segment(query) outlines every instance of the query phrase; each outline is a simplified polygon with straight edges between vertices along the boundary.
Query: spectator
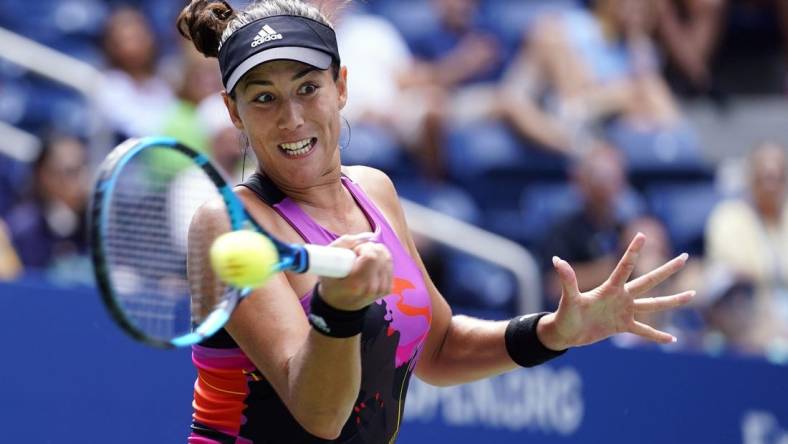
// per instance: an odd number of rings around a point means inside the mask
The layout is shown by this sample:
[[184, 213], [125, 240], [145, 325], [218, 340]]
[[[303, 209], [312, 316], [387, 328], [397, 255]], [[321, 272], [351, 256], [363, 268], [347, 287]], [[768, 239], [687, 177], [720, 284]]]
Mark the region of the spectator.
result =
[[751, 355], [764, 354], [770, 341], [768, 328], [764, 326], [757, 312], [756, 295], [756, 285], [751, 279], [724, 266], [710, 266], [705, 277], [705, 288], [701, 290], [702, 296], [697, 300], [702, 306], [705, 328], [702, 345], [703, 350], [713, 355], [717, 355], [725, 353]]
[[[590, 140], [587, 128], [601, 127], [611, 118], [615, 118], [632, 130], [642, 132], [674, 131], [681, 122], [679, 110], [658, 69], [656, 52], [649, 36], [653, 29], [653, 3], [646, 0], [597, 0], [592, 13], [580, 8], [548, 15], [537, 20], [517, 58], [507, 72], [500, 96], [501, 113], [521, 135], [547, 149], [568, 154], [580, 144]], [[544, 105], [539, 101], [547, 93]]]
[[235, 127], [230, 119], [223, 101], [220, 95], [214, 94], [202, 100], [196, 111], [198, 126], [205, 132], [208, 143], [208, 150], [212, 160], [226, 177], [230, 178], [233, 184], [242, 182], [241, 171], [241, 165], [244, 155], [244, 145], [241, 139], [242, 133]]
[[[618, 151], [611, 146], [600, 143], [590, 149], [578, 159], [571, 172], [571, 176], [581, 197], [582, 203], [577, 209], [560, 220], [552, 227], [546, 238], [546, 243], [542, 251], [549, 252], [569, 262], [574, 267], [580, 289], [590, 289], [602, 283], [616, 263], [622, 247], [620, 240], [625, 224], [638, 210], [626, 195], [627, 183], [622, 157]], [[560, 286], [555, 276], [550, 277], [547, 286], [548, 305], [555, 304], [560, 296]]]
[[184, 45], [181, 57], [181, 76], [177, 90], [177, 98], [163, 117], [159, 133], [176, 138], [181, 142], [194, 149], [203, 152], [208, 152], [209, 136], [206, 130], [201, 124], [197, 111], [199, 104], [208, 97], [219, 93], [222, 89], [221, 80], [218, 74], [218, 60], [204, 57], [192, 47]]
[[788, 2], [781, 0], [726, 0], [725, 30], [717, 56], [716, 70], [715, 74], [724, 90], [742, 94], [757, 94], [788, 93]]
[[502, 67], [503, 57], [503, 45], [491, 27], [485, 25], [481, 18], [478, 0], [432, 0], [437, 16], [437, 25], [424, 32], [413, 44], [414, 51], [417, 57], [425, 63], [436, 83], [450, 89], [469, 83], [494, 80]]
[[[478, 119], [488, 117], [494, 113], [495, 98], [493, 86], [500, 75], [505, 57], [503, 44], [491, 27], [483, 22], [478, 0], [432, 0], [438, 23], [424, 32], [413, 42], [412, 47], [422, 69], [433, 88], [429, 97], [430, 110], [436, 110], [428, 115], [430, 124], [434, 126], [431, 133], [440, 137], [448, 123], [459, 125]], [[438, 174], [443, 175], [443, 155], [439, 149], [442, 141], [438, 140], [431, 146], [432, 152], [427, 152], [429, 162]]]
[[174, 99], [170, 85], [157, 75], [157, 54], [153, 31], [143, 15], [136, 10], [126, 6], [115, 11], [108, 20], [105, 29], [103, 47], [109, 67], [105, 74], [106, 78], [99, 94], [99, 101], [102, 112], [114, 129], [122, 137], [134, 137], [152, 135], [160, 130], [165, 114], [173, 106]]
[[6, 225], [0, 220], [0, 281], [12, 280], [20, 274], [22, 270], [22, 265], [17, 254], [12, 245]]
[[727, 0], [657, 0], [656, 34], [663, 49], [667, 56], [669, 77], [676, 78], [675, 84], [681, 85], [680, 90], [699, 94], [713, 93], [712, 60], [717, 48], [725, 23], [725, 12]]
[[46, 143], [33, 167], [32, 179], [33, 183], [29, 197], [21, 202], [10, 211], [7, 221], [13, 244], [25, 269], [45, 269], [57, 266], [59, 261], [66, 261], [85, 254], [87, 249], [86, 214], [89, 174], [86, 159], [86, 149], [82, 142], [74, 138], [65, 136], [52, 136]]
[[24, 190], [22, 185], [27, 179], [30, 173], [27, 163], [6, 155], [5, 153], [0, 152], [0, 218], [5, 217], [12, 207], [16, 204]]
[[763, 324], [771, 325], [772, 335], [787, 338], [788, 326], [788, 207], [786, 203], [786, 147], [772, 142], [759, 144], [749, 155], [749, 189], [746, 196], [721, 202], [712, 212], [706, 227], [706, 255], [710, 264], [725, 266], [749, 279], [754, 281], [757, 291], [756, 299], [757, 315]]
[[[442, 177], [442, 169], [440, 152], [442, 143], [442, 109], [441, 92], [430, 84], [427, 70], [416, 61], [403, 37], [395, 27], [384, 18], [362, 12], [349, 5], [337, 19], [337, 37], [344, 64], [348, 66], [354, 86], [348, 92], [350, 98], [342, 113], [355, 132], [379, 129], [392, 136], [397, 146], [404, 146], [420, 163], [424, 174], [434, 177]], [[372, 149], [382, 150], [380, 139]], [[345, 153], [352, 157], [358, 153]], [[379, 157], [386, 154], [378, 152]]]
[[[221, 96], [213, 95], [203, 99], [196, 111], [196, 127], [204, 131], [208, 144], [207, 149], [215, 166], [228, 180], [233, 185], [242, 182], [242, 164], [245, 154], [240, 140], [241, 132], [232, 124]], [[216, 190], [213, 184], [206, 180], [203, 170], [192, 166], [179, 174], [170, 186], [170, 191], [168, 196], [171, 220], [181, 222], [171, 223], [171, 234], [173, 245], [181, 251], [186, 253], [188, 229], [195, 211], [203, 204], [206, 198], [216, 195]], [[255, 168], [250, 168], [249, 173], [253, 172]]]

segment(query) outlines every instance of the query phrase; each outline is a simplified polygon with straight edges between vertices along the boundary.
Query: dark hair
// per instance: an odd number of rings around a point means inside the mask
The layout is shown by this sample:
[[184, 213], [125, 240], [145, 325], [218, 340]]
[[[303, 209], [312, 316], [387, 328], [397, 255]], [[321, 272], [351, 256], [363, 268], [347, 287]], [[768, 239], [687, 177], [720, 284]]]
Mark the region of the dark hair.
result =
[[217, 57], [219, 50], [222, 36], [229, 23], [236, 17], [236, 13], [226, 1], [194, 0], [182, 10], [177, 19], [177, 27], [180, 34], [187, 39], [192, 41], [197, 50], [207, 57]]

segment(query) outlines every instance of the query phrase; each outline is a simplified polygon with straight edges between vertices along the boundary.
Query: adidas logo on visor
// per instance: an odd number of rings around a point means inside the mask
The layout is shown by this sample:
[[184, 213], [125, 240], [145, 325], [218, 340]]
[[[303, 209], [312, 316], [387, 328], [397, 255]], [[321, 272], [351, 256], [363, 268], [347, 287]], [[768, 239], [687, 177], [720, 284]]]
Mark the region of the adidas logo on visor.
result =
[[268, 25], [264, 25], [262, 29], [258, 33], [255, 37], [253, 42], [251, 43], [251, 47], [256, 47], [266, 42], [274, 40], [278, 40], [283, 38], [282, 34], [276, 32], [272, 27]]

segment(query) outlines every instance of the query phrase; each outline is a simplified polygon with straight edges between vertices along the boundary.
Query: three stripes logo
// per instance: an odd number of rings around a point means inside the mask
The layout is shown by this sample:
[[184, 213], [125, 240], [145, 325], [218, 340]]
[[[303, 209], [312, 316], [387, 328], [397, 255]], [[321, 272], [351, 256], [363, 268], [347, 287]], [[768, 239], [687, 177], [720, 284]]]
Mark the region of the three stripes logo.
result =
[[266, 24], [258, 33], [255, 37], [253, 42], [251, 43], [251, 47], [256, 47], [264, 43], [274, 40], [278, 40], [283, 38], [282, 34], [275, 31], [271, 26]]

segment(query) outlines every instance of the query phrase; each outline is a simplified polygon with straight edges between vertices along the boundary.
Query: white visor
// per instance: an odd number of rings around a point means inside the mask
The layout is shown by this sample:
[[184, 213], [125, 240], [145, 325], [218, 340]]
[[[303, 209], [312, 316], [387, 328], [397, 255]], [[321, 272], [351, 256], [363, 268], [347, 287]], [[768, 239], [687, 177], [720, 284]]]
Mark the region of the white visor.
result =
[[301, 62], [315, 67], [322, 70], [328, 69], [331, 65], [332, 59], [331, 55], [319, 50], [303, 47], [294, 47], [276, 47], [262, 51], [253, 55], [240, 64], [231, 74], [225, 86], [227, 92], [231, 92], [243, 75], [258, 65], [273, 60], [291, 60]]

